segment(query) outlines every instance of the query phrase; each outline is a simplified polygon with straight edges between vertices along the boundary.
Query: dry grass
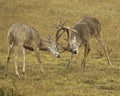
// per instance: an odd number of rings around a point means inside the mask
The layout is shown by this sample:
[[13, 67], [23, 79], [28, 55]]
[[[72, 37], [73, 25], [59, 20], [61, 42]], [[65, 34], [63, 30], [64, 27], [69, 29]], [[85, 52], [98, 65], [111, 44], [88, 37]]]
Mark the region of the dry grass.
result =
[[[5, 92], [5, 96], [12, 95], [12, 91], [14, 96], [119, 96], [120, 92], [120, 49], [119, 51], [120, 43], [120, 22], [120, 9], [119, 4], [120, 6], [120, 0], [108, 0], [110, 1], [104, 0], [89, 0], [51, 0], [0, 0], [0, 27], [1, 31], [0, 38], [1, 38], [0, 43], [0, 95]], [[96, 53], [95, 49], [93, 48], [95, 40], [91, 40], [91, 46], [93, 51], [90, 52], [87, 62], [86, 70], [84, 73], [82, 70], [79, 63], [81, 60], [83, 52], [83, 48], [80, 48], [80, 54], [73, 59], [72, 63], [73, 63], [70, 69], [65, 69], [65, 65], [71, 53], [63, 53], [60, 59], [57, 59], [48, 52], [42, 52], [41, 55], [43, 66], [44, 64], [45, 73], [41, 73], [40, 69], [34, 54], [28, 51], [27, 53], [27, 57], [26, 74], [21, 74], [21, 78], [20, 80], [14, 76], [14, 63], [12, 59], [9, 65], [9, 74], [7, 78], [4, 75], [6, 61], [7, 51], [7, 32], [9, 28], [13, 23], [20, 22], [30, 25], [37, 29], [45, 39], [47, 34], [53, 34], [53, 38], [56, 30], [51, 28], [59, 20], [67, 18], [70, 20], [67, 25], [71, 26], [75, 24], [79, 19], [87, 15], [95, 16], [101, 22], [102, 26], [102, 34], [105, 42], [108, 48], [112, 49], [111, 57], [113, 64], [112, 66], [108, 66], [105, 57], [97, 59], [93, 58]], [[20, 56], [19, 61], [19, 72], [22, 68], [22, 59]]]

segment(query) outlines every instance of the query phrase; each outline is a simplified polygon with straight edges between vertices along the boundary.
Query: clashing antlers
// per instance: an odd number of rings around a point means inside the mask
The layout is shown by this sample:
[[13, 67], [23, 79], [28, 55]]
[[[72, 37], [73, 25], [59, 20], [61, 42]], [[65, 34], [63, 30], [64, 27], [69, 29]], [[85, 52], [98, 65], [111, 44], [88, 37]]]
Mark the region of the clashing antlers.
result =
[[[56, 38], [56, 44], [58, 44], [60, 38], [63, 34], [65, 31], [67, 35], [67, 37], [68, 38], [63, 40], [69, 41], [69, 36], [70, 38], [69, 34], [70, 36], [69, 31], [77, 33], [77, 31], [67, 26], [65, 26], [65, 23], [69, 22], [67, 21], [69, 20], [65, 20], [64, 22], [58, 21], [58, 24], [53, 27], [54, 28], [58, 29], [57, 30], [55, 38], [56, 36], [55, 40]], [[59, 52], [62, 53], [68, 50], [68, 46], [70, 45], [67, 45], [67, 47], [63, 47], [62, 45], [62, 48], [65, 49]], [[61, 31], [62, 31], [62, 32], [61, 33]]]

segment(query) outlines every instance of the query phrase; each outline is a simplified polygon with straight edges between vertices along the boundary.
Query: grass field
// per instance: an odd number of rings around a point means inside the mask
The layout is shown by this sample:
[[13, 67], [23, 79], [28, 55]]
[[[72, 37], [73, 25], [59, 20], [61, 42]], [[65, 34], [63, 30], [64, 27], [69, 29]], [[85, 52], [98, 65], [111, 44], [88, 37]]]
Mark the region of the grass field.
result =
[[[120, 38], [120, 0], [63, 0], [0, 0], [0, 96], [119, 96], [120, 94]], [[19, 57], [18, 64], [19, 62], [19, 70], [21, 77], [20, 81], [15, 75], [13, 58], [10, 60], [8, 78], [5, 77], [5, 70], [6, 60], [8, 48], [7, 37], [7, 33], [9, 28], [13, 23], [20, 22], [24, 23], [28, 25], [32, 26], [38, 30], [42, 38], [46, 38], [47, 34], [52, 34], [54, 39], [56, 29], [50, 28], [56, 24], [58, 20], [63, 20], [67, 18], [70, 21], [65, 25], [72, 26], [79, 20], [83, 17], [88, 15], [93, 16], [97, 18], [101, 22], [102, 26], [102, 36], [106, 45], [110, 50], [112, 49], [110, 56], [113, 64], [110, 66], [108, 66], [105, 56], [98, 58], [94, 58], [99, 55], [94, 47], [95, 39], [91, 39], [91, 51], [87, 59], [86, 69], [87, 70], [83, 71], [80, 65], [82, 59], [83, 53], [83, 48], [79, 48], [80, 54], [75, 56], [69, 69], [65, 68], [67, 62], [70, 56], [70, 53], [66, 52], [62, 54], [60, 59], [56, 58], [48, 52], [41, 52], [41, 57], [45, 72], [42, 74], [40, 68], [33, 52], [27, 51], [26, 72], [25, 74], [21, 74], [22, 66], [22, 57]]]

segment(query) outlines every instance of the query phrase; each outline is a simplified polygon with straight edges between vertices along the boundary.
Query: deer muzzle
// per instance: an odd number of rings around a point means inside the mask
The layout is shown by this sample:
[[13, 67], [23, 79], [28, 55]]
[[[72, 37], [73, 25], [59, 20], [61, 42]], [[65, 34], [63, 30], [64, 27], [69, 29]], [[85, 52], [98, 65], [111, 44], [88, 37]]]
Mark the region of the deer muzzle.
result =
[[60, 58], [60, 54], [58, 53], [55, 54], [56, 58]]
[[78, 54], [78, 50], [75, 49], [71, 52], [73, 52], [73, 54]]

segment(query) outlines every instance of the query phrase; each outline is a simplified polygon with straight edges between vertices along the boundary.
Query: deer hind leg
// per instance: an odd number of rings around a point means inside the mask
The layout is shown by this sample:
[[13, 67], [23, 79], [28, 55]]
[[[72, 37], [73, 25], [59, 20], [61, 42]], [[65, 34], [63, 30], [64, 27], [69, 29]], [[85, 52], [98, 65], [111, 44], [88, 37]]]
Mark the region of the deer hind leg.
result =
[[23, 66], [22, 73], [25, 73], [25, 66], [26, 64], [25, 65], [26, 61], [25, 63], [26, 56], [25, 51], [27, 50], [23, 47], [22, 46], [23, 56]]
[[85, 67], [86, 59], [90, 51], [90, 46], [88, 41], [85, 45], [84, 55], [83, 59], [81, 63], [81, 65], [85, 71]]
[[20, 76], [18, 71], [17, 60], [19, 51], [19, 47], [17, 46], [16, 46], [14, 55], [15, 55], [14, 59], [15, 67], [15, 75], [19, 77], [20, 79]]
[[97, 36], [96, 38], [102, 47], [105, 53], [108, 63], [108, 65], [111, 65], [112, 64], [110, 60], [110, 57], [109, 57], [107, 49], [103, 43], [103, 42], [100, 37]]
[[8, 52], [7, 60], [6, 71], [6, 76], [7, 74], [8, 69], [8, 65], [10, 58], [10, 56], [14, 46], [13, 42], [12, 44], [9, 45]]
[[34, 48], [35, 54], [37, 58], [41, 68], [41, 71], [44, 72], [43, 68], [41, 63], [40, 56], [39, 48]]

